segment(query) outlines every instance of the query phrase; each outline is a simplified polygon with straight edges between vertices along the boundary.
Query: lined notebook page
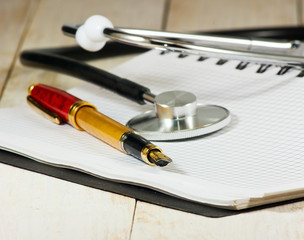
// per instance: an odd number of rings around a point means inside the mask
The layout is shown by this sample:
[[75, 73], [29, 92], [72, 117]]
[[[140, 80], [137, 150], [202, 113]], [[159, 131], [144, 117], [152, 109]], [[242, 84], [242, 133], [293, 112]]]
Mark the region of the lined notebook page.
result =
[[[209, 59], [199, 62], [197, 56], [188, 56], [182, 59], [173, 53], [161, 55], [156, 51], [151, 51], [133, 59], [113, 70], [113, 72], [150, 88], [154, 94], [172, 90], [185, 90], [195, 93], [200, 103], [207, 104], [220, 105], [231, 111], [232, 121], [227, 127], [213, 134], [184, 141], [156, 142], [174, 162], [163, 168], [148, 166], [133, 158], [123, 154], [83, 132], [78, 131], [67, 125], [63, 126], [55, 125], [38, 115], [26, 106], [17, 109], [2, 109], [0, 123], [0, 144], [3, 148], [10, 149], [38, 160], [62, 166], [71, 167], [106, 178], [124, 181], [153, 188], [186, 199], [225, 207], [244, 208], [251, 204], [252, 199], [258, 199], [262, 204], [264, 196], [272, 196], [273, 201], [289, 193], [304, 189], [304, 130], [303, 125], [304, 79], [297, 77], [299, 71], [291, 70], [283, 75], [277, 75], [279, 68], [271, 67], [264, 73], [257, 73], [258, 65], [251, 64], [243, 70], [235, 69], [239, 61], [230, 61], [220, 66], [215, 64], [219, 59]], [[152, 109], [147, 105], [141, 106], [94, 85], [86, 84], [69, 92], [92, 103], [103, 113], [124, 124], [131, 118], [140, 113]]]

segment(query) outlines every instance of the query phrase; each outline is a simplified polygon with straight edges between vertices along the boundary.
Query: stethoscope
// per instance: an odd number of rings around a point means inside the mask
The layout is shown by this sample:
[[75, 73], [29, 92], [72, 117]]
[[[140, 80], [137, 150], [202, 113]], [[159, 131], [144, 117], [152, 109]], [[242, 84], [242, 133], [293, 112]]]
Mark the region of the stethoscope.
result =
[[[71, 58], [73, 48], [31, 50], [22, 52], [21, 60], [24, 64], [56, 71], [70, 75], [99, 85], [140, 104], [150, 103], [154, 105], [154, 109], [136, 116], [129, 121], [126, 125], [150, 140], [164, 141], [190, 138], [207, 134], [217, 131], [228, 125], [231, 119], [231, 114], [226, 108], [214, 105], [203, 105], [198, 103], [195, 95], [186, 91], [168, 91], [155, 95], [146, 87]], [[104, 17], [95, 15], [89, 18], [83, 25], [69, 24], [63, 26], [62, 30], [67, 35], [75, 37], [80, 46], [89, 51], [98, 51], [103, 48], [109, 39], [141, 47], [191, 54], [196, 54], [237, 59], [241, 60], [246, 57], [246, 61], [263, 62], [267, 61], [280, 66], [302, 67], [302, 58], [296, 55], [301, 51], [302, 45], [300, 41], [270, 41], [241, 38], [221, 37], [214, 35], [202, 35], [175, 33], [136, 29], [114, 28], [111, 22]], [[288, 56], [278, 54], [289, 54]]]
[[[83, 25], [78, 25], [75, 35], [76, 40], [81, 47], [92, 52], [102, 49], [105, 44], [109, 39], [132, 45], [143, 47], [189, 54], [196, 54], [211, 57], [217, 57], [222, 58], [224, 55], [226, 59], [235, 59], [249, 61], [259, 63], [267, 63], [274, 64], [278, 66], [286, 66], [302, 68], [303, 64], [304, 47], [300, 40], [277, 41], [255, 38], [227, 37], [227, 36], [199, 34], [189, 34], [172, 32], [156, 31], [139, 29], [121, 28], [114, 28], [111, 22], [103, 16], [95, 15], [88, 18]], [[64, 33], [68, 35], [73, 31], [70, 29], [76, 26], [67, 24], [63, 28]]]

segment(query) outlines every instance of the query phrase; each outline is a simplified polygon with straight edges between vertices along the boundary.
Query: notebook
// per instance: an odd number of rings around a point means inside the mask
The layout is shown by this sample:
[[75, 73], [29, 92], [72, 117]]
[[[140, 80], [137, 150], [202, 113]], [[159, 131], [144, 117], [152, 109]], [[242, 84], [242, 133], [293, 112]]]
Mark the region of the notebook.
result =
[[[281, 201], [304, 197], [304, 125], [303, 121], [304, 81], [299, 75], [299, 70], [293, 69], [286, 71], [274, 66], [263, 66], [251, 63], [245, 65], [233, 60], [226, 62], [213, 58], [203, 59], [196, 56], [187, 56], [174, 53], [162, 54], [158, 51], [149, 51], [113, 69], [113, 73], [137, 82], [150, 88], [153, 93], [157, 94], [167, 90], [186, 90], [195, 94], [200, 103], [224, 106], [231, 112], [232, 120], [230, 124], [221, 130], [211, 134], [186, 140], [162, 142], [155, 143], [174, 161], [164, 167], [152, 167], [118, 151], [84, 132], [79, 131], [68, 125], [56, 125], [39, 115], [26, 105], [0, 110], [0, 143], [1, 149], [17, 153], [43, 163], [58, 167], [69, 168], [112, 181], [148, 188], [177, 198], [218, 207], [239, 210]], [[148, 105], [139, 105], [92, 84], [85, 83], [81, 86], [70, 90], [69, 92], [95, 105], [99, 111], [124, 124], [133, 117], [152, 108]]]

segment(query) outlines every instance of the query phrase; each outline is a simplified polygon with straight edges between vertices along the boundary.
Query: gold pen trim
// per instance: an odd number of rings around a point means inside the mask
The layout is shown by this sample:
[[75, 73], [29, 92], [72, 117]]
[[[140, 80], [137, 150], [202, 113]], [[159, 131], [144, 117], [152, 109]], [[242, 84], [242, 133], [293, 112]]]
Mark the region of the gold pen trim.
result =
[[35, 83], [37, 84], [31, 84], [28, 89], [28, 93], [30, 96], [32, 91], [36, 85], [39, 85], [39, 83]]
[[64, 122], [62, 118], [58, 115], [57, 114], [52, 112], [45, 108], [36, 101], [29, 95], [27, 97], [27, 101], [30, 106], [37, 112], [41, 115], [55, 123], [58, 124], [58, 125], [63, 123]]
[[96, 107], [90, 103], [85, 101], [80, 100], [80, 101], [75, 102], [70, 108], [68, 114], [68, 119], [70, 124], [74, 127], [79, 130], [84, 130], [78, 125], [76, 117], [77, 113], [78, 112], [80, 108], [85, 107], [90, 107], [97, 111]]
[[131, 130], [129, 131], [128, 131], [122, 134], [120, 138], [119, 143], [120, 147], [124, 153], [128, 154], [124, 147], [124, 142], [127, 138], [129, 134], [133, 133], [135, 132]]

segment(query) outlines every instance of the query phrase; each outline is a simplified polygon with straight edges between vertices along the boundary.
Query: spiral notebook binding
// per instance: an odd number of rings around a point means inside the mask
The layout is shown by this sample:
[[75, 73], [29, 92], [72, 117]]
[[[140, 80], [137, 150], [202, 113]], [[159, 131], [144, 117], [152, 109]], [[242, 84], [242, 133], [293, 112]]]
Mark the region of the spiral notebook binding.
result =
[[296, 77], [304, 77], [304, 70], [300, 72]]
[[236, 67], [236, 69], [241, 70], [245, 69], [245, 68], [248, 66], [249, 62], [240, 62]]
[[228, 60], [224, 59], [219, 59], [216, 64], [217, 65], [221, 65], [225, 64]]
[[288, 72], [292, 67], [286, 66], [282, 67], [281, 68], [277, 74], [278, 75], [282, 75]]
[[182, 53], [178, 55], [178, 58], [184, 58], [188, 56], [187, 54], [182, 54]]
[[267, 69], [273, 65], [267, 64], [260, 64], [260, 66], [258, 70], [255, 72], [259, 73], [263, 73], [266, 72]]
[[199, 61], [203, 61], [209, 58], [201, 56], [196, 60]]
[[[271, 64], [267, 64], [259, 63], [260, 67], [257, 69], [256, 73], [257, 73], [261, 74], [266, 72], [272, 66]], [[250, 62], [248, 62], [240, 61], [238, 65], [234, 68], [238, 70], [243, 70], [247, 68], [249, 66]], [[280, 68], [280, 69], [277, 73], [277, 75], [283, 75], [293, 68], [293, 67], [288, 66], [284, 66]], [[216, 63], [216, 65], [221, 66], [228, 62], [230, 60], [224, 59], [219, 59]], [[199, 56], [197, 60], [198, 62], [204, 61], [208, 59], [208, 57], [203, 56]], [[183, 59], [181, 58], [186, 58], [188, 55], [189, 54], [180, 53], [177, 57]], [[160, 55], [165, 55], [170, 53], [170, 51], [162, 51], [161, 50]], [[297, 75], [297, 77], [304, 77], [304, 70]]]

